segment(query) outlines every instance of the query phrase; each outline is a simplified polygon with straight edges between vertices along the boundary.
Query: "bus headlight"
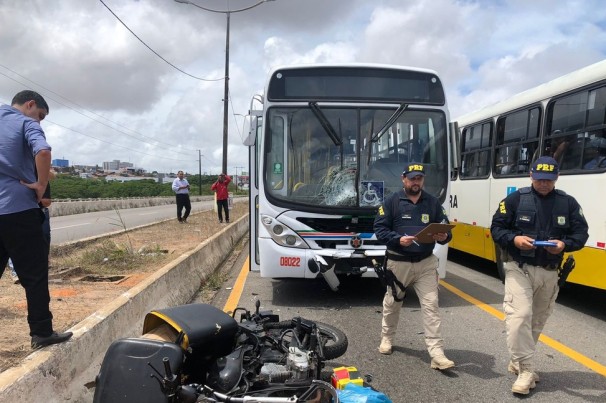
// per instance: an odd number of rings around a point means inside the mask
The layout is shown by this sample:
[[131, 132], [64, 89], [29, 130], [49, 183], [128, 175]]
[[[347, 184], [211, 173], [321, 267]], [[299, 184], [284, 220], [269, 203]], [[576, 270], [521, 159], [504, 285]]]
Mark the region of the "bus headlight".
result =
[[273, 241], [282, 246], [305, 249], [309, 248], [306, 242], [294, 231], [287, 226], [281, 223], [270, 216], [262, 215], [260, 217], [260, 221], [267, 230]]

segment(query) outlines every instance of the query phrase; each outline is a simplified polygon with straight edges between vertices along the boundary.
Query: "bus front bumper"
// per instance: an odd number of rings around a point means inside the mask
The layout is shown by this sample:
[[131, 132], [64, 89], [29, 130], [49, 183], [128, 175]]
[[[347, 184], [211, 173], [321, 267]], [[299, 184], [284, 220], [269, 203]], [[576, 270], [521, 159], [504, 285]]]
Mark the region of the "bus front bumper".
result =
[[337, 292], [340, 282], [336, 274], [359, 275], [363, 277], [377, 277], [373, 264], [373, 260], [382, 258], [384, 255], [384, 250], [349, 251], [340, 250], [317, 250], [312, 252], [312, 256], [308, 261], [308, 269], [313, 273], [318, 273], [322, 275], [332, 290]]

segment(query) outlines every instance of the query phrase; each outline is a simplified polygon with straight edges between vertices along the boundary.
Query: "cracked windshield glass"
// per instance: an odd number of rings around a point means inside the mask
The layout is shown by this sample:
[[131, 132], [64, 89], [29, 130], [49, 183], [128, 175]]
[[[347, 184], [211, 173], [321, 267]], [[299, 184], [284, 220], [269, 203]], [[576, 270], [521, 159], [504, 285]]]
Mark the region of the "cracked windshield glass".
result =
[[265, 166], [266, 194], [284, 206], [294, 202], [300, 207], [328, 207], [377, 208], [389, 194], [402, 189], [401, 174], [405, 165], [410, 162], [422, 162], [426, 170], [425, 189], [442, 200], [447, 186], [447, 176], [438, 174], [447, 169], [446, 116], [440, 111], [387, 108], [377, 109], [320, 107], [310, 102], [309, 107], [269, 109], [267, 144], [263, 145], [268, 158]]

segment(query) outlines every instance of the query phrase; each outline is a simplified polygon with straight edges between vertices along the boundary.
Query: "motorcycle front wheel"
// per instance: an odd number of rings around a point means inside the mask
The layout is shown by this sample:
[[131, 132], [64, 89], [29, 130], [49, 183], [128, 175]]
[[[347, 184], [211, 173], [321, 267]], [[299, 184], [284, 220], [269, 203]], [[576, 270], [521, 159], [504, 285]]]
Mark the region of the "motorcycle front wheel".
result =
[[[324, 355], [324, 359], [329, 360], [337, 358], [343, 355], [347, 351], [348, 345], [348, 339], [344, 332], [330, 325], [319, 322], [314, 322], [320, 333], [322, 347]], [[291, 319], [287, 321], [277, 322], [270, 325], [271, 329], [280, 329], [284, 330], [289, 329], [294, 329], [294, 325]], [[303, 346], [306, 350], [309, 346]]]

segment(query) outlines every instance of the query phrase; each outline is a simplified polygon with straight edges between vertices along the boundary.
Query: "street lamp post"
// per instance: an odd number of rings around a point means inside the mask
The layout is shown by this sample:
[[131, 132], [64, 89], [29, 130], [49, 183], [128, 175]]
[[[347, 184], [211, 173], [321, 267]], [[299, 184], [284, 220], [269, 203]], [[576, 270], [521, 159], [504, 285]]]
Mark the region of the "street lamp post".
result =
[[228, 139], [228, 117], [229, 95], [229, 55], [230, 33], [230, 11], [225, 14], [227, 19], [226, 28], [225, 64], [224, 90], [223, 107], [223, 145], [222, 168], [222, 173], [227, 173], [227, 161]]
[[226, 14], [227, 19], [226, 32], [225, 61], [224, 93], [223, 104], [223, 146], [222, 169], [222, 173], [227, 173], [228, 131], [229, 84], [229, 55], [230, 33], [230, 14], [248, 10], [270, 1], [276, 1], [274, 0], [260, 0], [256, 3], [250, 6], [235, 10], [217, 10], [204, 7], [187, 0], [173, 0], [176, 2], [191, 5], [210, 12]]

